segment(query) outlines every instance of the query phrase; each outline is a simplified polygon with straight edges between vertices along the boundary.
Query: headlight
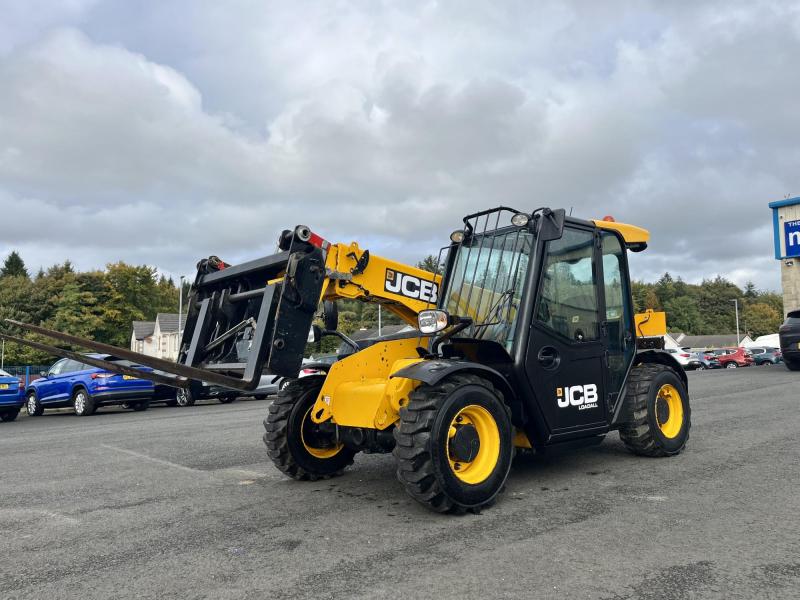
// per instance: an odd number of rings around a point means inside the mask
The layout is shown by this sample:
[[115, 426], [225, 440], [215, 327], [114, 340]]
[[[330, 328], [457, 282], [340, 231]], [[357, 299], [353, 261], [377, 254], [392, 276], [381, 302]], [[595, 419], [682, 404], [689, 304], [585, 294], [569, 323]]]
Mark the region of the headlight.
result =
[[530, 216], [524, 213], [518, 213], [513, 215], [511, 219], [511, 223], [515, 226], [526, 226], [530, 220]]
[[421, 333], [428, 334], [432, 334], [443, 330], [449, 325], [449, 316], [447, 312], [442, 310], [424, 310], [419, 313], [418, 318], [418, 324]]
[[463, 242], [464, 238], [465, 238], [465, 234], [463, 230], [456, 230], [450, 234], [450, 238], [452, 242], [457, 244]]

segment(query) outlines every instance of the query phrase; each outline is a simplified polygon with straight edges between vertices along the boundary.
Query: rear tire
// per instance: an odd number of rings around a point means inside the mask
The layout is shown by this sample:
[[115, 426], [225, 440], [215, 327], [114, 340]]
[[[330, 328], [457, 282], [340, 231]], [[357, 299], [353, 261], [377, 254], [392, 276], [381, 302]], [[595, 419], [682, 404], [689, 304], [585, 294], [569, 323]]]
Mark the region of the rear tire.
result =
[[726, 369], [734, 369], [738, 368], [738, 364], [736, 362], [732, 361], [728, 363], [725, 366]]
[[494, 503], [504, 487], [513, 459], [513, 433], [509, 409], [491, 382], [475, 375], [465, 373], [453, 375], [434, 385], [422, 384], [411, 393], [408, 405], [401, 408], [399, 425], [394, 430], [396, 445], [393, 452], [397, 465], [397, 477], [414, 499], [434, 511], [444, 513], [478, 512]]
[[665, 365], [644, 363], [635, 367], [628, 378], [624, 409], [629, 419], [620, 429], [620, 438], [629, 450], [635, 454], [654, 457], [675, 456], [683, 450], [688, 440], [691, 427], [691, 412], [688, 394], [682, 380], [674, 370]]
[[176, 393], [176, 402], [178, 406], [182, 407], [193, 406], [196, 401], [190, 389], [186, 388], [179, 388]]
[[791, 371], [800, 371], [800, 361], [790, 360], [786, 358], [784, 358], [784, 363], [787, 369]]
[[73, 393], [72, 401], [75, 414], [80, 417], [93, 415], [96, 410], [95, 402], [84, 388], [77, 388]]
[[235, 396], [223, 396], [225, 397], [220, 397], [219, 396], [218, 401], [223, 404], [229, 404], [235, 401], [238, 398]]
[[12, 409], [4, 411], [5, 412], [0, 413], [0, 421], [5, 422], [10, 422], [14, 421], [17, 417], [20, 411], [20, 406]]
[[26, 411], [29, 416], [41, 416], [44, 412], [44, 408], [43, 406], [36, 396], [35, 392], [32, 391], [27, 394], [26, 399]]
[[141, 401], [133, 403], [131, 408], [135, 411], [140, 412], [148, 410], [150, 405], [150, 401], [144, 400], [146, 401]]
[[326, 377], [313, 376], [293, 381], [282, 390], [269, 408], [268, 416], [264, 421], [265, 433], [263, 437], [269, 456], [277, 468], [285, 474], [297, 480], [316, 480], [341, 475], [346, 467], [352, 464], [355, 451], [339, 444], [310, 420], [310, 412], [314, 405]]

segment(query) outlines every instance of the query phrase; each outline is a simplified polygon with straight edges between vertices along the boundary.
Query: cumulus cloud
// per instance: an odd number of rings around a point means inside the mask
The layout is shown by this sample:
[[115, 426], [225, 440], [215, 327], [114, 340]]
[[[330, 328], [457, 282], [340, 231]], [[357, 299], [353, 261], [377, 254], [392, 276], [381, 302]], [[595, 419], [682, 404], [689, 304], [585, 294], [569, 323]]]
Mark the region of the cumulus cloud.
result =
[[666, 270], [694, 281], [719, 274], [777, 289], [779, 269], [771, 258], [771, 220], [765, 203], [797, 191], [800, 80], [793, 65], [800, 49], [800, 14], [791, 4], [764, 2], [723, 2], [698, 5], [563, 2], [483, 4], [448, 1], [387, 4], [353, 2], [241, 3], [204, 6], [191, 1], [138, 5], [112, 0], [105, 2], [68, 2], [46, 17], [12, 2], [13, 32], [0, 48], [0, 215], [22, 215], [21, 226], [3, 230], [0, 253], [18, 247], [33, 268], [70, 258], [85, 268], [117, 260], [150, 263], [172, 273], [189, 273], [198, 256], [216, 253], [236, 262], [271, 250], [279, 229], [303, 222], [337, 242], [355, 239], [375, 252], [412, 262], [437, 249], [466, 212], [502, 203], [528, 210], [541, 205], [572, 207], [574, 215], [595, 218], [608, 214], [652, 229], [652, 249], [634, 260], [635, 275], [650, 280]]

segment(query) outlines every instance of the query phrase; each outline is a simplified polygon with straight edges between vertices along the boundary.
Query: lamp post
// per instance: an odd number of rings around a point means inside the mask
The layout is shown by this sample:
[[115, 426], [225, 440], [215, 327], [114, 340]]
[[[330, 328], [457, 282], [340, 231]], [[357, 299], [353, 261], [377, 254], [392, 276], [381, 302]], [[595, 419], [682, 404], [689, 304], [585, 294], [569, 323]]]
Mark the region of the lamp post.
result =
[[182, 318], [182, 307], [183, 303], [182, 298], [183, 284], [185, 276], [181, 275], [179, 281], [179, 300], [178, 339], [179, 348], [182, 341], [182, 333], [183, 329]]
[[738, 299], [734, 299], [732, 300], [731, 300], [735, 305], [736, 322], [737, 340], [737, 347], [739, 346], [741, 342], [740, 333], [739, 322]]

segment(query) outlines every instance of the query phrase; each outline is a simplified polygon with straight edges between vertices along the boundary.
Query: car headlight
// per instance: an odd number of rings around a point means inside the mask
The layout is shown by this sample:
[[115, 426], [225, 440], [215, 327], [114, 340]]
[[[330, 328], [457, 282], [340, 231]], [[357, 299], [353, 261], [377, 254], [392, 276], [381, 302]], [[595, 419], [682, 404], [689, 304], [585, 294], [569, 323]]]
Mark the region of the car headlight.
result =
[[419, 313], [418, 318], [418, 323], [420, 332], [426, 334], [432, 334], [444, 330], [449, 324], [449, 314], [443, 310], [424, 310]]

